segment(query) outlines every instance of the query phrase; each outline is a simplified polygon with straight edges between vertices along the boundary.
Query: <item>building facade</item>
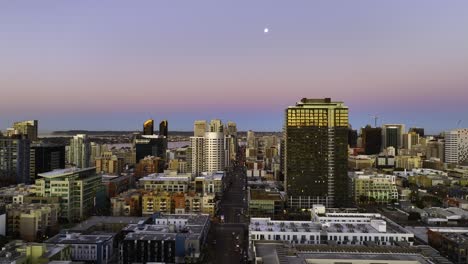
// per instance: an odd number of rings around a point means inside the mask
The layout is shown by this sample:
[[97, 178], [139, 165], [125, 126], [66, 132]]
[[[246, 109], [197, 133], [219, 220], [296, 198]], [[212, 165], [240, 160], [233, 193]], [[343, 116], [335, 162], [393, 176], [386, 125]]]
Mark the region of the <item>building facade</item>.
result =
[[330, 98], [320, 99], [308, 99], [304, 98], [294, 106], [290, 106], [286, 110], [284, 134], [285, 140], [285, 185], [288, 197], [288, 205], [294, 208], [311, 208], [313, 204], [325, 204], [329, 206], [343, 206], [349, 201], [347, 184], [348, 116], [348, 108], [341, 102], [332, 102]]
[[455, 130], [449, 131], [445, 133], [445, 162], [453, 164], [460, 164], [464, 163], [468, 161], [468, 129], [457, 129]]

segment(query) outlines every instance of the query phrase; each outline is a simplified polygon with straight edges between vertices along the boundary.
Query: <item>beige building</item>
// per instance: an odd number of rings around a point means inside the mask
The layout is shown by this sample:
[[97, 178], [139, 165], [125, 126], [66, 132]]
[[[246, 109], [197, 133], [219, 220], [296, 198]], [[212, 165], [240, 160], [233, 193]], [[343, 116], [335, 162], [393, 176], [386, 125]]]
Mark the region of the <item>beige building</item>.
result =
[[113, 174], [118, 175], [124, 171], [125, 163], [125, 161], [123, 157], [118, 157], [117, 155], [113, 155], [112, 152], [104, 152], [101, 157], [96, 157], [95, 162], [96, 168], [96, 172], [98, 173], [102, 173]]
[[421, 157], [417, 156], [408, 156], [404, 155], [406, 156], [396, 156], [395, 159], [395, 166], [396, 168], [400, 168], [408, 170], [417, 169], [422, 167], [422, 162]]
[[121, 193], [117, 196], [111, 198], [111, 202], [112, 214], [114, 216], [141, 216], [142, 212], [141, 203], [142, 205], [142, 191], [140, 190], [132, 189], [125, 192]]
[[356, 203], [366, 203], [370, 202], [383, 203], [388, 203], [393, 200], [398, 201], [398, 192], [396, 182], [396, 176], [390, 175], [384, 175], [380, 174], [376, 175], [366, 175], [362, 173], [355, 173], [350, 176], [352, 192]]
[[54, 231], [58, 231], [58, 222], [59, 204], [9, 204], [7, 207], [7, 225], [8, 229], [7, 231], [10, 236], [31, 242], [43, 239], [47, 236], [52, 235]]

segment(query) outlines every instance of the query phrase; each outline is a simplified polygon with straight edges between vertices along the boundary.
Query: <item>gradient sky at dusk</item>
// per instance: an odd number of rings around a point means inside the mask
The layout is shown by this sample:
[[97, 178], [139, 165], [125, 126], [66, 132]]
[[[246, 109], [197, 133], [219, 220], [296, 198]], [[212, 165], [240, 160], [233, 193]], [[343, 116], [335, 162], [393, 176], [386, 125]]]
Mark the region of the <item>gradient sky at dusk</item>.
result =
[[[439, 1], [425, 0], [359, 1], [218, 1], [46, 1], [1, 1], [0, 9], [0, 128], [5, 129], [15, 120], [39, 119], [41, 130], [71, 129], [120, 130], [137, 130], [146, 118], [168, 119], [171, 130], [191, 130], [194, 120], [218, 118], [237, 122], [240, 130], [281, 130], [284, 108], [304, 97], [319, 98], [326, 97], [345, 102], [350, 108], [350, 121], [355, 128], [370, 123], [372, 114], [379, 114], [383, 123], [404, 123], [408, 126], [421, 126], [433, 133], [456, 127], [458, 119], [468, 128], [468, 0]], [[263, 33], [265, 26], [271, 30], [267, 35]]]

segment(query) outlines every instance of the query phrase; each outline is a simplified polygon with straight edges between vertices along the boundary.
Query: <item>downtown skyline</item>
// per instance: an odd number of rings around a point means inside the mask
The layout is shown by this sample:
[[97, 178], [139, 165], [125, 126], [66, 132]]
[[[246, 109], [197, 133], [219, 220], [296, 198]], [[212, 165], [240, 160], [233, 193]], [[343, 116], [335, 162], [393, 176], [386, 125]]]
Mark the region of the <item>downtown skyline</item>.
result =
[[292, 4], [266, 1], [219, 4], [213, 1], [180, 4], [143, 1], [138, 4], [119, 2], [109, 4], [84, 1], [75, 3], [50, 1], [23, 3], [13, 2], [0, 4], [0, 38], [6, 40], [0, 42], [0, 83], [2, 94], [0, 98], [0, 129], [4, 130], [15, 120], [39, 119], [41, 131], [77, 129], [98, 130], [139, 130], [141, 122], [148, 118], [168, 119], [170, 130], [190, 130], [194, 120], [218, 118], [237, 122], [239, 130], [280, 131], [283, 125], [284, 110], [304, 97], [330, 97], [336, 101], [342, 101], [350, 108], [350, 122], [355, 129], [373, 123], [371, 115], [380, 115], [379, 123], [404, 123], [408, 127], [423, 127], [432, 134], [466, 125], [468, 89], [468, 36], [466, 32], [468, 2], [454, 1], [449, 4], [438, 1], [394, 1], [387, 3], [364, 1], [337, 4], [332, 1], [317, 1]]

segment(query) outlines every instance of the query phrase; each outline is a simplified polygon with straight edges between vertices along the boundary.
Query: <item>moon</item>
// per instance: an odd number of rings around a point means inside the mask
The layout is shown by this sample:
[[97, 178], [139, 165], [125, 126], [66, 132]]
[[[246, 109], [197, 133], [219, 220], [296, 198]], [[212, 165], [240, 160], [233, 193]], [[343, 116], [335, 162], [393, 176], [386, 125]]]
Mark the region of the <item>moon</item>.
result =
[[268, 28], [264, 28], [264, 34], [266, 34], [270, 31], [269, 30]]

